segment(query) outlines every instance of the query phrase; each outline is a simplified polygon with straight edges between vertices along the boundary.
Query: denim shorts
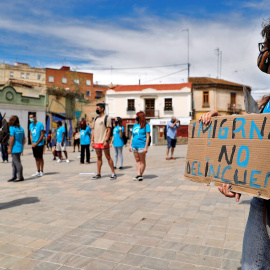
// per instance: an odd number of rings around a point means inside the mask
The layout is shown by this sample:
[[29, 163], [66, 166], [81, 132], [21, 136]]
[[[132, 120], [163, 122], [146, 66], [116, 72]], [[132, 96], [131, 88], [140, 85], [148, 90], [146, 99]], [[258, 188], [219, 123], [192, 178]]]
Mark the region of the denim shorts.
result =
[[176, 146], [177, 139], [173, 139], [169, 137], [167, 137], [167, 148], [175, 148]]
[[144, 153], [144, 149], [146, 148], [132, 148], [132, 152]]
[[243, 243], [242, 258], [242, 270], [249, 270], [270, 269], [270, 240], [267, 235], [265, 225], [264, 227], [263, 220], [264, 200], [259, 198], [254, 197], [251, 201], [250, 206], [250, 210], [248, 220], [246, 226]]

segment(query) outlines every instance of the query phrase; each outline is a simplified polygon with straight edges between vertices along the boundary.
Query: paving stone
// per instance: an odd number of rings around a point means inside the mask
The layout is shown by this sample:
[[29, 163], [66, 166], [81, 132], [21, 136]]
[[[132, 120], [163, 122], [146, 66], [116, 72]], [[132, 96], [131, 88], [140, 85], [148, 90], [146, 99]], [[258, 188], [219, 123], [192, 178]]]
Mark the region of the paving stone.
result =
[[[6, 181], [11, 175], [11, 164], [0, 164], [0, 187], [3, 191], [0, 200], [0, 204], [9, 207], [0, 211], [0, 269], [18, 270], [47, 269], [67, 270], [82, 269], [109, 269], [120, 270], [151, 269], [197, 269], [237, 269], [240, 265], [243, 234], [248, 214], [250, 197], [243, 195], [241, 201], [247, 202], [237, 204], [221, 195], [216, 188], [184, 180], [186, 145], [178, 145], [175, 150], [175, 155], [180, 158], [174, 163], [164, 162], [165, 146], [150, 147], [147, 156], [147, 165], [144, 182], [134, 182], [132, 178], [136, 172], [134, 156], [124, 147], [125, 166], [130, 167], [120, 172], [117, 181], [109, 181], [110, 170], [105, 159], [102, 169], [102, 179], [93, 182], [90, 175], [80, 175], [80, 173], [96, 172], [96, 164], [92, 163], [88, 166], [79, 166], [78, 154], [72, 152], [72, 148], [68, 147], [69, 157], [72, 162], [68, 164], [64, 162], [59, 164], [52, 161], [51, 153], [47, 152], [44, 156], [46, 172], [42, 178], [32, 178], [34, 161], [30, 147], [25, 149], [22, 161], [26, 181], [15, 185]], [[94, 152], [91, 159], [95, 160]]]

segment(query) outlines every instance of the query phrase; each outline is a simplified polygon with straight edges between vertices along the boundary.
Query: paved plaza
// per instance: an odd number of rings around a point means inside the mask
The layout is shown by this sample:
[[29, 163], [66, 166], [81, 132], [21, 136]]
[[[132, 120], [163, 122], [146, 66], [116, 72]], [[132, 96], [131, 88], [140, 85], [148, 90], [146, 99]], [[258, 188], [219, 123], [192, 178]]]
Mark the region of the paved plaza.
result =
[[187, 149], [186, 145], [177, 146], [175, 153], [176, 160], [165, 161], [166, 146], [151, 146], [147, 155], [147, 166], [144, 182], [132, 181], [136, 174], [134, 156], [124, 147], [124, 169], [116, 171], [118, 180], [110, 180], [110, 172], [106, 159], [103, 163], [102, 178], [98, 180], [91, 180], [92, 174], [79, 174], [96, 172], [96, 155], [91, 151], [91, 165], [79, 165], [78, 152], [73, 153], [72, 147], [68, 148], [70, 163], [53, 161], [51, 153], [46, 151], [44, 176], [40, 178], [32, 177], [36, 170], [34, 160], [30, 149], [26, 149], [22, 158], [25, 181], [17, 183], [8, 183], [7, 179], [11, 178], [11, 163], [6, 164], [0, 163], [0, 185], [1, 189], [0, 210], [0, 269], [51, 270], [73, 270], [77, 269], [94, 270], [126, 270], [149, 269], [163, 270], [168, 269], [200, 270], [205, 269], [241, 269], [241, 252], [243, 235], [251, 197], [243, 196], [238, 204], [233, 200], [223, 197], [215, 187], [210, 187], [184, 180], [185, 157]]

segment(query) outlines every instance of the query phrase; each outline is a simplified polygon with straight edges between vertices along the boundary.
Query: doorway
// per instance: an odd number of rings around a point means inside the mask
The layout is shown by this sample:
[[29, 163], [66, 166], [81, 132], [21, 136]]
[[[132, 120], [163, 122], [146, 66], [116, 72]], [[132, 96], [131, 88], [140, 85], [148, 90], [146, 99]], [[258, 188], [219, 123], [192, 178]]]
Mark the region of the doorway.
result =
[[146, 117], [154, 117], [155, 115], [155, 99], [145, 99], [145, 111]]

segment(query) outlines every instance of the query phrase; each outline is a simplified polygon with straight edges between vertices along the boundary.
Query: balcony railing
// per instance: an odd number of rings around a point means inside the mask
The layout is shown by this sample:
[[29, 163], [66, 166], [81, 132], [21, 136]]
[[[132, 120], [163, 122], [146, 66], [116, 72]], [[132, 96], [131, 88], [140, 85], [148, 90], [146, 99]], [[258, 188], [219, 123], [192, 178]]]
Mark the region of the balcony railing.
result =
[[127, 112], [132, 112], [136, 111], [135, 107], [128, 107], [127, 110]]
[[173, 107], [164, 107], [164, 111], [167, 112], [172, 112], [173, 111]]
[[148, 117], [159, 118], [159, 111], [158, 110], [154, 110], [148, 109], [149, 110], [145, 110], [145, 114], [147, 118]]
[[228, 111], [233, 113], [237, 113], [241, 112], [242, 108], [243, 107], [239, 104], [230, 104], [232, 103], [228, 104]]

